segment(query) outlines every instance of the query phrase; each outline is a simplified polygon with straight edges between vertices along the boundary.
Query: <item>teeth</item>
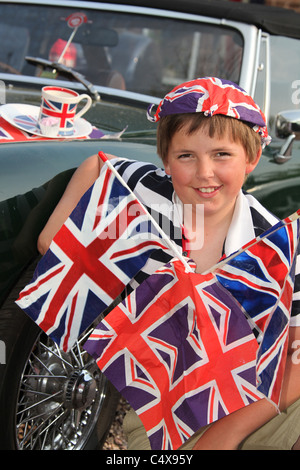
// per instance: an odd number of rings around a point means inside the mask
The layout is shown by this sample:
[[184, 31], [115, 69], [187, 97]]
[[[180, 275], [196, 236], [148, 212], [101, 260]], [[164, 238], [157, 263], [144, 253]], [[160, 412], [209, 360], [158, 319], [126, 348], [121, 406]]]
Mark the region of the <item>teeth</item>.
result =
[[199, 191], [205, 193], [210, 193], [216, 190], [214, 189], [216, 188], [199, 188]]

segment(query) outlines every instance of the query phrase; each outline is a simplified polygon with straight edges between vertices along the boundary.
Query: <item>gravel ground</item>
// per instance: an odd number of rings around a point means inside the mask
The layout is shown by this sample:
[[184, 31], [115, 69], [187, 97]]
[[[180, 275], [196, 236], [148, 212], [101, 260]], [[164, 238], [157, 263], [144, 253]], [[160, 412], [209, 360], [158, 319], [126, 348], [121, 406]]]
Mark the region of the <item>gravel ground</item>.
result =
[[130, 407], [125, 399], [121, 398], [117, 408], [116, 415], [109, 432], [105, 443], [102, 450], [127, 450], [127, 444], [126, 439], [123, 433], [122, 425], [124, 416]]

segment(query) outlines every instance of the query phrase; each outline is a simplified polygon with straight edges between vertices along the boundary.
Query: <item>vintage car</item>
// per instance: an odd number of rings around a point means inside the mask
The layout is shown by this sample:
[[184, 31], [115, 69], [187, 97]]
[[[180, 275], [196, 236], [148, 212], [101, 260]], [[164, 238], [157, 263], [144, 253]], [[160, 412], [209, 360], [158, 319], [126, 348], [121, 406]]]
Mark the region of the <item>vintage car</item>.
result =
[[[0, 0], [0, 198], [0, 449], [102, 449], [119, 397], [101, 373], [96, 363], [82, 350], [82, 337], [68, 354], [60, 350], [15, 303], [21, 289], [30, 281], [38, 259], [37, 238], [64, 190], [73, 172], [84, 159], [100, 150], [120, 156], [159, 163], [156, 151], [155, 125], [146, 119], [146, 109], [150, 103], [156, 103], [174, 86], [189, 79], [204, 76], [215, 76], [235, 81], [254, 96], [266, 115], [273, 140], [265, 151], [258, 166], [244, 186], [279, 217], [287, 216], [300, 207], [300, 14], [290, 10], [249, 3], [197, 0], [139, 0], [94, 2], [70, 0], [15, 0], [9, 2]], [[71, 137], [48, 138], [31, 127], [40, 108], [42, 86], [53, 84], [66, 87], [92, 96], [93, 104], [82, 120], [89, 128], [78, 126]]]

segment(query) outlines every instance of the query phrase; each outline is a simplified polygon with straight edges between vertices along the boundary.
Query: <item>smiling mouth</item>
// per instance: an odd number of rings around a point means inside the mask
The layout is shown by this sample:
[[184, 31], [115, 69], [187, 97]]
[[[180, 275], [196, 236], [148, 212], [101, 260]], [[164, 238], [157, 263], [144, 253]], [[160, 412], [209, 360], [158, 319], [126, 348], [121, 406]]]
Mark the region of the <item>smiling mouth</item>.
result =
[[196, 190], [202, 194], [210, 194], [214, 193], [219, 190], [221, 186], [216, 186], [218, 187], [210, 187], [196, 188]]

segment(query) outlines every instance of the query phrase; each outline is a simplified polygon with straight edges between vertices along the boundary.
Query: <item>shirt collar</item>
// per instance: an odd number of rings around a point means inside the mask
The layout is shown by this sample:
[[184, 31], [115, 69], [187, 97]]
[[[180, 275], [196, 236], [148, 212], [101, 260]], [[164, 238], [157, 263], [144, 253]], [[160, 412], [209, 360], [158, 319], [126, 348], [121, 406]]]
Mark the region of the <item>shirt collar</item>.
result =
[[253, 225], [252, 217], [249, 205], [245, 196], [241, 189], [236, 201], [234, 212], [230, 226], [227, 235], [225, 243], [225, 251], [226, 257], [238, 250], [243, 246], [255, 238], [255, 233]]
[[[255, 234], [252, 217], [249, 205], [245, 196], [241, 189], [236, 201], [233, 215], [226, 238], [224, 246], [224, 254], [228, 256], [237, 251], [243, 246], [255, 238]], [[178, 226], [178, 222], [182, 227], [183, 219], [183, 204], [177, 195], [174, 190], [173, 196], [174, 212], [173, 214], [174, 218], [173, 222]]]

